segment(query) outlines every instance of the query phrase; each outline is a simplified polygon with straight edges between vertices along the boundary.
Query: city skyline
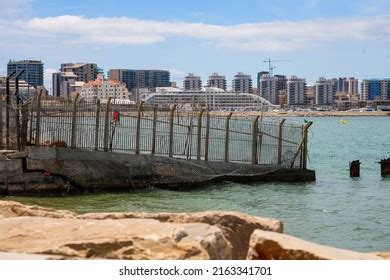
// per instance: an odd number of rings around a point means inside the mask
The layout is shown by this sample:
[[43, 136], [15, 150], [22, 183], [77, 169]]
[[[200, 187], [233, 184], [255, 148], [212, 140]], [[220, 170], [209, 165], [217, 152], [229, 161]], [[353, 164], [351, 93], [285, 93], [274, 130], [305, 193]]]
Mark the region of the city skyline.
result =
[[305, 78], [309, 84], [314, 84], [319, 77], [354, 77], [361, 79], [390, 77], [390, 51], [387, 47], [390, 36], [390, 8], [386, 1], [336, 1], [298, 0], [266, 2], [250, 0], [244, 5], [228, 1], [199, 1], [195, 2], [171, 1], [164, 3], [155, 1], [124, 3], [117, 1], [106, 2], [98, 1], [67, 1], [66, 8], [60, 1], [30, 0], [6, 0], [0, 2], [0, 30], [8, 40], [0, 42], [0, 73], [5, 74], [8, 59], [36, 59], [45, 62], [45, 85], [51, 84], [50, 79], [52, 72], [57, 71], [62, 62], [94, 62], [105, 70], [118, 68], [149, 69], [165, 69], [171, 71], [171, 79], [180, 85], [184, 77], [191, 71], [205, 79], [213, 72], [222, 73], [229, 81], [238, 71], [250, 74], [254, 80], [257, 72], [268, 70], [268, 65], [262, 61], [269, 58], [292, 60], [275, 64], [274, 74], [294, 75]]

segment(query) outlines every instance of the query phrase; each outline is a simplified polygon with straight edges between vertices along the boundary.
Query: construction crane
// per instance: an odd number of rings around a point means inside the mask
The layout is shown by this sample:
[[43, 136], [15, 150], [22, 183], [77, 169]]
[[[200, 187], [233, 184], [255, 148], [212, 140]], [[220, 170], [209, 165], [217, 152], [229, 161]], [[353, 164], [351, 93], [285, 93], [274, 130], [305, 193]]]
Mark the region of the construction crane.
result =
[[293, 60], [272, 60], [269, 58], [268, 60], [264, 60], [263, 63], [268, 63], [269, 73], [269, 74], [272, 78], [273, 74], [273, 69], [277, 68], [275, 67], [277, 66], [272, 66], [272, 63], [277, 62], [289, 62]]

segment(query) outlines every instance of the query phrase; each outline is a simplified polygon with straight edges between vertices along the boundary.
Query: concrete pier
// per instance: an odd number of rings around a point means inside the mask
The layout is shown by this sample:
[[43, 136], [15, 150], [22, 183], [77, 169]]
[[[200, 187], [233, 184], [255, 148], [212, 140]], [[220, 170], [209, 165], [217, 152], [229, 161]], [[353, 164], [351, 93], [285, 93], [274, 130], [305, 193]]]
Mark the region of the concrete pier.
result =
[[243, 164], [228, 162], [219, 162], [192, 160], [138, 154], [113, 153], [66, 148], [44, 147], [28, 147], [27, 151], [17, 153], [5, 152], [0, 155], [0, 195], [65, 195], [104, 192], [130, 191], [149, 187], [184, 190], [196, 187], [204, 187], [211, 183], [226, 181], [249, 183], [250, 182], [304, 182], [315, 181], [315, 171], [281, 166]]

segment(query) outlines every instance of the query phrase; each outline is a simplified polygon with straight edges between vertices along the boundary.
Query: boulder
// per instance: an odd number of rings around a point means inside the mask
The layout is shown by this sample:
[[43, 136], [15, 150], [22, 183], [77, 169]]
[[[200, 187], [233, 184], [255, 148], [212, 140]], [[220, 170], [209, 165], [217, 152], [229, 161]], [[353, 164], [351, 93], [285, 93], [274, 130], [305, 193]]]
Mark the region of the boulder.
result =
[[292, 236], [278, 233], [259, 230], [255, 230], [250, 239], [247, 259], [252, 260], [366, 260], [383, 259], [383, 258], [370, 254], [356, 252], [325, 246], [302, 240]]
[[218, 227], [197, 223], [182, 224], [170, 223], [163, 223], [157, 220], [149, 219], [127, 219], [115, 220], [111, 219], [97, 220], [70, 218], [57, 218], [22, 216], [16, 217], [4, 218], [0, 220], [0, 251], [34, 254], [57, 255], [73, 258], [97, 258], [120, 259], [171, 259], [175, 260], [184, 259], [231, 259], [232, 247]]

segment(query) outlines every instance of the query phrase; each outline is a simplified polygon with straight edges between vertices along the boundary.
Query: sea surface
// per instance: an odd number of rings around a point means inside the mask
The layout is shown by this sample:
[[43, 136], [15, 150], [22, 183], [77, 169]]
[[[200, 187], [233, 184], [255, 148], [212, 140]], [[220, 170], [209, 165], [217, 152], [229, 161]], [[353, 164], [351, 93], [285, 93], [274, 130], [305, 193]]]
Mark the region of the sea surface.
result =
[[[309, 119], [314, 122], [309, 134], [309, 168], [316, 170], [317, 182], [301, 184], [261, 183], [247, 185], [228, 182], [186, 192], [179, 192], [154, 189], [120, 194], [104, 194], [54, 198], [23, 198], [9, 197], [1, 199], [15, 200], [29, 204], [34, 204], [79, 212], [140, 211], [156, 212], [167, 211], [172, 212], [218, 210], [231, 210], [243, 212], [251, 215], [264, 216], [279, 219], [284, 222], [286, 233], [308, 240], [323, 244], [367, 252], [380, 251], [390, 251], [390, 177], [381, 177], [380, 166], [377, 162], [381, 159], [390, 157], [390, 117], [318, 117]], [[362, 161], [360, 178], [349, 178], [349, 161], [358, 160]], [[290, 121], [303, 124], [304, 118], [291, 118]], [[346, 124], [340, 124], [341, 119], [346, 120]]]

